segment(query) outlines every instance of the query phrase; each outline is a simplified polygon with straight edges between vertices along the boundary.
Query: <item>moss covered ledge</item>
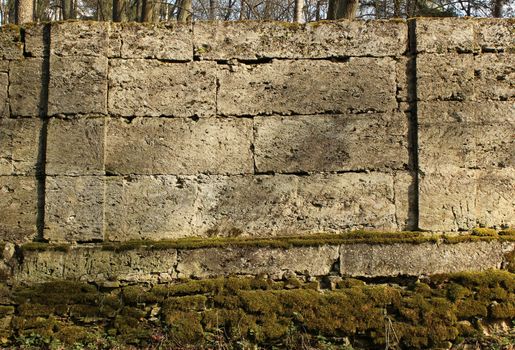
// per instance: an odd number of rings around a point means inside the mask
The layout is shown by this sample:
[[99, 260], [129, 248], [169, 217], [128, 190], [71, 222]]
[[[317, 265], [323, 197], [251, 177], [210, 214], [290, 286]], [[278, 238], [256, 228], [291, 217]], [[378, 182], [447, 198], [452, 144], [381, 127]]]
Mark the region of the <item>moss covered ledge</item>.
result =
[[142, 283], [116, 287], [100, 287], [95, 284], [72, 281], [59, 281], [30, 285], [18, 285], [2, 289], [2, 306], [0, 310], [1, 340], [7, 348], [55, 349], [59, 348], [126, 349], [214, 349], [270, 348], [292, 349], [307, 348], [328, 349], [385, 349], [387, 330], [390, 334], [390, 347], [401, 349], [431, 349], [456, 347], [479, 343], [484, 348], [502, 349], [515, 341], [510, 329], [515, 318], [515, 274], [494, 270], [477, 273], [444, 274], [418, 279], [390, 279], [388, 283], [352, 278], [333, 278], [331, 284], [290, 277], [276, 282], [264, 276], [219, 278], [203, 280], [184, 280], [164, 284]]

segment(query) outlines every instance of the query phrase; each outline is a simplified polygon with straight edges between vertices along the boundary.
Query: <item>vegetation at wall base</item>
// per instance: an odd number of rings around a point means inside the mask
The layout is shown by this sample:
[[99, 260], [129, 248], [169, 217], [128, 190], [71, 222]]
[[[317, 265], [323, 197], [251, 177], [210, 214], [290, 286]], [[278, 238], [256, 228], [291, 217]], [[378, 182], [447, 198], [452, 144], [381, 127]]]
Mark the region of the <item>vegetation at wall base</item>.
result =
[[515, 274], [505, 271], [493, 271], [435, 275], [418, 279], [398, 277], [380, 281], [329, 276], [322, 279], [289, 277], [281, 281], [272, 281], [265, 276], [249, 277], [231, 277], [201, 280], [185, 280], [171, 284], [136, 284], [110, 288], [74, 281], [58, 281], [27, 286], [2, 287], [0, 314], [2, 329], [0, 338], [5, 348], [44, 349], [271, 349], [384, 349], [388, 331], [389, 348], [407, 349], [422, 348], [447, 348], [461, 344], [477, 342], [492, 349], [502, 349], [515, 342]]

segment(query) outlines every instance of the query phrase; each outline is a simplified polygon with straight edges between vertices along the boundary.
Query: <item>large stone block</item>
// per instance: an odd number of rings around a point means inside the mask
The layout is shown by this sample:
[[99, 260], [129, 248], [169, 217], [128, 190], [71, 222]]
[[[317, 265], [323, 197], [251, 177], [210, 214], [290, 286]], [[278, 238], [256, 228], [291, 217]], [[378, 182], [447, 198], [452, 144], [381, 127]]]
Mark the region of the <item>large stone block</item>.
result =
[[0, 240], [11, 242], [20, 243], [32, 240], [37, 235], [37, 224], [38, 206], [37, 202], [38, 198], [37, 181], [35, 177], [23, 176], [0, 176]]
[[26, 56], [33, 57], [48, 57], [50, 50], [50, 46], [49, 35], [51, 31], [51, 24], [49, 23], [44, 24], [36, 23], [28, 23], [24, 25], [24, 51]]
[[435, 18], [417, 18], [412, 20], [416, 26], [415, 34], [416, 42], [416, 51], [420, 53], [437, 53], [441, 54], [449, 52], [473, 52], [479, 49], [475, 41], [474, 28], [475, 21], [470, 19], [456, 18]]
[[8, 91], [9, 83], [8, 74], [6, 73], [0, 72], [0, 118], [9, 117], [10, 113], [9, 106]]
[[468, 101], [463, 102], [455, 101], [421, 101], [417, 103], [417, 117], [419, 125], [425, 125], [439, 123], [449, 123], [476, 124], [482, 124], [486, 125], [494, 123], [515, 123], [515, 105], [509, 101], [480, 101], [482, 102]]
[[53, 251], [31, 252], [25, 250], [23, 263], [17, 269], [14, 276], [15, 280], [35, 283], [59, 280], [78, 280], [90, 282], [114, 281], [125, 282], [159, 282], [163, 279], [169, 280], [174, 274], [174, 267], [177, 262], [177, 252], [171, 249], [158, 251], [145, 249], [124, 251], [123, 253], [102, 250], [97, 247], [80, 246], [82, 247], [71, 248], [69, 252]]
[[474, 73], [476, 77], [475, 88], [475, 96], [476, 100], [495, 100], [506, 101], [508, 100], [515, 101], [515, 90], [514, 86], [515, 76], [515, 54], [482, 54], [474, 57]]
[[48, 98], [48, 115], [63, 114], [106, 114], [107, 94], [107, 71], [108, 69], [107, 58], [103, 57], [61, 57], [53, 55], [50, 58], [50, 65], [51, 69], [50, 76]]
[[173, 63], [154, 60], [124, 60], [114, 59], [110, 61], [109, 90], [109, 113], [114, 115], [131, 116], [175, 116], [179, 117], [202, 116], [210, 116], [216, 114], [216, 78], [215, 74], [216, 64], [213, 62]]
[[431, 100], [452, 100], [459, 101], [468, 100], [474, 100], [474, 56], [462, 54], [419, 54], [417, 57], [417, 96], [418, 100], [426, 101]]
[[44, 238], [52, 242], [61, 241], [70, 241], [68, 242], [103, 240], [104, 206], [104, 178], [97, 176], [82, 176], [78, 177], [60, 176], [46, 176], [45, 201], [45, 217]]
[[173, 176], [140, 176], [136, 177], [106, 177], [105, 231], [106, 239], [120, 241], [135, 239], [152, 239], [175, 238], [193, 235], [200, 235], [201, 232], [194, 232], [191, 221], [198, 215], [201, 209], [196, 201], [198, 190], [193, 181], [189, 179], [184, 179]]
[[10, 64], [9, 78], [10, 82], [9, 87], [10, 107], [12, 116], [39, 116], [45, 106], [44, 96], [42, 87], [46, 79], [46, 74], [43, 69], [43, 59], [37, 58], [31, 58], [17, 61], [12, 61]]
[[253, 158], [251, 148], [253, 136], [253, 120], [247, 119], [223, 118], [225, 119], [211, 118], [195, 120], [187, 118], [137, 118], [129, 122], [123, 119], [110, 119], [108, 123], [106, 143], [106, 169], [107, 173], [124, 174], [195, 174], [200, 173], [223, 174], [235, 174], [252, 173], [254, 169]]
[[397, 106], [396, 98], [395, 61], [389, 58], [352, 58], [344, 62], [318, 61], [274, 61], [268, 64], [244, 65], [231, 65], [220, 71], [220, 86], [218, 96], [218, 113], [225, 115], [292, 114], [339, 113], [373, 111], [377, 112], [394, 110]]
[[20, 27], [11, 25], [7, 25], [5, 26], [0, 26], [0, 59], [5, 59], [14, 60], [23, 58], [23, 43], [21, 39]]
[[484, 18], [474, 20], [476, 38], [478, 46], [480, 47], [483, 52], [502, 52], [515, 53], [515, 43], [514, 39], [515, 31], [515, 21], [513, 18], [509, 19], [502, 19]]
[[405, 169], [408, 164], [408, 139], [407, 117], [401, 113], [391, 114], [371, 114], [351, 115], [273, 116], [257, 117], [255, 121], [255, 147], [256, 167], [259, 172], [309, 172], [355, 170]]
[[104, 152], [105, 130], [105, 122], [104, 118], [86, 118], [66, 120], [66, 119], [51, 118], [48, 124], [46, 156], [46, 173], [49, 175], [104, 175]]
[[107, 178], [106, 201], [106, 232], [109, 239], [113, 240], [174, 238], [186, 236], [239, 235], [262, 236], [312, 233], [328, 231], [337, 232], [348, 229], [371, 228], [389, 230], [398, 229], [398, 223], [393, 176], [381, 173], [348, 173], [305, 176], [280, 175], [272, 176], [155, 176], [111, 177]]
[[166, 60], [187, 61], [191, 61], [193, 57], [192, 28], [192, 24], [172, 23], [161, 23], [157, 24], [145, 23], [111, 23], [110, 29], [109, 46], [109, 57], [134, 58], [153, 58]]
[[[483, 170], [479, 171], [477, 182], [477, 188], [476, 211], [478, 225], [489, 227], [515, 227], [515, 166], [503, 169], [497, 169]], [[511, 155], [512, 159], [514, 155], [512, 151]]]
[[198, 22], [194, 23], [194, 37], [195, 55], [203, 59], [218, 60], [236, 59], [249, 60], [264, 58], [317, 58], [363, 56], [395, 56], [402, 55], [407, 49], [407, 24], [402, 21], [342, 21], [313, 22], [305, 25], [276, 22], [250, 21]]
[[511, 242], [491, 241], [493, 242], [477, 242], [450, 244], [424, 243], [416, 245], [399, 243], [386, 245], [356, 244], [345, 244], [340, 247], [340, 271], [342, 275], [365, 277], [403, 276], [415, 276], [461, 272], [466, 271], [484, 271], [490, 269], [499, 269], [503, 261], [504, 252], [514, 250], [515, 244]]
[[267, 248], [220, 248], [185, 250], [179, 251], [179, 261], [176, 268], [179, 278], [209, 278], [236, 275], [257, 275], [264, 274], [274, 279], [280, 279], [288, 273], [296, 273], [300, 275], [317, 276], [324, 276], [329, 274], [338, 258], [338, 246], [322, 246], [320, 247], [300, 247], [287, 249]]
[[417, 196], [418, 192], [416, 186], [416, 176], [415, 172], [399, 171], [394, 174], [394, 192], [395, 214], [397, 225], [397, 230], [410, 231], [417, 229], [416, 224], [418, 216], [416, 211], [417, 205]]
[[50, 53], [59, 56], [107, 56], [107, 52], [109, 44], [109, 23], [96, 21], [68, 21], [66, 22], [60, 22], [52, 23], [51, 28]]
[[41, 126], [41, 121], [38, 119], [27, 119], [0, 119], [0, 175], [35, 175], [37, 171], [38, 156], [40, 151], [39, 146], [42, 131]]
[[477, 171], [466, 169], [457, 169], [453, 171], [448, 171], [441, 173], [427, 173], [419, 176], [419, 228], [424, 230], [441, 231], [455, 231], [460, 229], [464, 230], [476, 227]]

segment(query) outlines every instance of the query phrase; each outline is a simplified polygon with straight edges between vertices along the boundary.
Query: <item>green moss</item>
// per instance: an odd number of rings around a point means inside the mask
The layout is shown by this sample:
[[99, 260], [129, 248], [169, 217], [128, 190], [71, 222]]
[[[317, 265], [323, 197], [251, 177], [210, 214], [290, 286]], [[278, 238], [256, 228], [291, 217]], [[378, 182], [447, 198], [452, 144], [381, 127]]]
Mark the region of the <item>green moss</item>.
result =
[[500, 319], [515, 320], [515, 300], [510, 302], [496, 303], [491, 305], [490, 308], [490, 316], [495, 319]]
[[68, 244], [53, 244], [38, 242], [29, 242], [31, 243], [26, 243], [21, 246], [22, 253], [23, 252], [30, 252], [51, 251], [68, 252], [71, 248], [72, 247]]
[[488, 314], [488, 303], [483, 301], [473, 300], [461, 300], [457, 302], [457, 316], [461, 318], [486, 317]]
[[487, 228], [474, 228], [471, 233], [472, 235], [479, 236], [497, 236], [497, 232], [495, 229]]
[[70, 346], [68, 345], [73, 345], [79, 343], [86, 343], [94, 341], [96, 337], [96, 334], [92, 333], [91, 329], [88, 327], [73, 325], [64, 325], [66, 326], [59, 327], [59, 329], [53, 336], [58, 339], [64, 344]]
[[515, 236], [515, 228], [506, 228], [508, 229], [504, 229], [499, 232], [499, 235], [506, 236]]
[[207, 297], [203, 295], [191, 295], [193, 296], [172, 297], [167, 299], [164, 303], [164, 312], [167, 313], [175, 310], [190, 311], [201, 311], [205, 309], [207, 301]]
[[0, 317], [5, 317], [3, 316], [9, 315], [14, 313], [15, 309], [13, 306], [10, 306], [0, 305]]
[[202, 342], [203, 338], [203, 328], [201, 322], [201, 318], [199, 314], [195, 312], [176, 311], [165, 314], [165, 322], [169, 327], [169, 336], [176, 344], [191, 344], [193, 345]]

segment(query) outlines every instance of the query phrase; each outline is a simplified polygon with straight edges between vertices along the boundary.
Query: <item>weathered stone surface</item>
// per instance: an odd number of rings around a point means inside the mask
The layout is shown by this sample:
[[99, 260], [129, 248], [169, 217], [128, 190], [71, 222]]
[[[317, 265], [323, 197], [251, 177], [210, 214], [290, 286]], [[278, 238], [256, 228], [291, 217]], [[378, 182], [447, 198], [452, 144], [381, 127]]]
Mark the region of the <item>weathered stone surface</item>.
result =
[[395, 213], [398, 230], [410, 231], [416, 229], [416, 223], [418, 216], [416, 210], [417, 196], [416, 184], [415, 182], [416, 176], [415, 172], [401, 171], [397, 171], [394, 175], [394, 191]]
[[396, 71], [397, 93], [397, 100], [404, 102], [412, 101], [416, 99], [415, 92], [410, 86], [413, 81], [415, 73], [413, 70], [414, 63], [416, 59], [413, 57], [409, 57], [403, 56], [398, 58], [396, 62]]
[[60, 22], [52, 23], [51, 28], [50, 53], [59, 56], [106, 56], [109, 44], [109, 23], [97, 21], [70, 21], [66, 22]]
[[375, 114], [323, 116], [319, 115], [307, 116], [276, 116], [256, 117], [255, 122], [255, 147], [256, 167], [259, 172], [279, 172], [361, 170], [396, 169], [403, 169], [407, 167], [408, 161], [408, 139], [407, 117], [399, 112], [391, 114]]
[[397, 107], [395, 95], [396, 88], [395, 75], [395, 62], [389, 58], [351, 58], [348, 62], [314, 61], [274, 61], [269, 64], [245, 65], [231, 65], [220, 71], [220, 86], [218, 96], [218, 112], [223, 115], [291, 114], [344, 113], [348, 112], [389, 111]]
[[51, 71], [50, 75], [49, 88], [48, 115], [63, 114], [83, 113], [94, 114], [107, 114], [107, 80], [108, 60], [104, 57], [60, 57], [53, 55], [50, 58]]
[[491, 242], [477, 242], [450, 244], [424, 243], [416, 245], [410, 244], [371, 245], [367, 244], [349, 244], [340, 246], [340, 271], [343, 275], [364, 277], [397, 276], [401, 275], [416, 276], [465, 271], [482, 271], [490, 269], [499, 269], [503, 260], [503, 255], [506, 250], [513, 250], [515, 246], [514, 242], [505, 242], [493, 241]]
[[473, 52], [479, 49], [475, 43], [474, 28], [475, 21], [470, 19], [456, 18], [435, 18], [418, 18], [414, 19], [416, 26], [415, 34], [416, 40], [416, 51], [422, 53], [438, 53], [440, 54], [450, 52]]
[[19, 59], [23, 58], [23, 43], [21, 40], [21, 35], [19, 26], [9, 25], [5, 26], [0, 26], [0, 59], [8, 59], [12, 60]]
[[482, 54], [474, 57], [474, 73], [476, 77], [475, 87], [475, 96], [476, 100], [498, 100], [502, 101], [511, 100], [515, 100], [515, 54]]
[[42, 282], [54, 280], [75, 280], [99, 282], [103, 281], [138, 282], [158, 282], [161, 275], [173, 275], [175, 265], [177, 261], [177, 252], [172, 249], [162, 251], [142, 250], [132, 250], [119, 253], [108, 251], [104, 251], [96, 247], [89, 247], [71, 248], [69, 252], [50, 251], [36, 252], [25, 251], [23, 264], [19, 265], [15, 274], [15, 279], [26, 282]]
[[[136, 177], [106, 177], [105, 233], [106, 239], [118, 241], [133, 239], [155, 239], [184, 237], [193, 234], [192, 219], [199, 214], [195, 198], [198, 191], [193, 182], [172, 176], [140, 176]], [[200, 235], [201, 231], [194, 234]]]
[[195, 174], [200, 173], [223, 174], [235, 174], [252, 173], [254, 169], [253, 158], [251, 148], [253, 136], [253, 120], [247, 119], [226, 118], [222, 119], [214, 118], [202, 119], [195, 121], [191, 119], [149, 118], [137, 118], [129, 122], [123, 119], [109, 119], [106, 142], [106, 171], [110, 173], [123, 174]]
[[66, 119], [51, 118], [48, 124], [48, 128], [46, 146], [46, 173], [49, 175], [104, 175], [104, 152], [105, 130], [105, 122], [104, 118], [91, 118], [64, 120]]
[[44, 39], [48, 39], [48, 35], [51, 31], [51, 24], [29, 23], [24, 24], [24, 50], [26, 55], [30, 57], [44, 57], [49, 55], [50, 50], [49, 43]]
[[58, 176], [46, 176], [45, 201], [45, 220], [44, 237], [52, 242], [59, 241], [84, 241], [99, 240], [103, 239], [104, 203], [104, 178], [96, 176], [82, 176], [78, 177]]
[[37, 181], [35, 177], [25, 176], [0, 176], [0, 240], [4, 241], [20, 243], [28, 241], [35, 237], [37, 233], [36, 227], [37, 217]]
[[503, 19], [484, 18], [474, 20], [476, 38], [478, 46], [480, 47], [483, 52], [508, 52], [515, 53], [515, 42], [514, 38], [515, 32], [515, 20], [511, 19]]
[[9, 91], [11, 114], [14, 116], [39, 116], [44, 106], [42, 87], [43, 83], [46, 79], [43, 70], [43, 60], [39, 58], [34, 58], [15, 61], [10, 62], [9, 81], [10, 79]]
[[126, 60], [112, 59], [110, 65], [109, 84], [110, 88], [109, 99], [109, 113], [124, 116], [175, 116], [179, 117], [202, 116], [210, 116], [216, 113], [216, 79], [215, 75], [216, 63], [210, 62], [178, 63], [162, 62], [155, 60]]
[[[476, 212], [478, 225], [489, 227], [515, 227], [515, 166], [503, 169], [492, 169], [479, 171], [477, 182]], [[512, 159], [514, 155], [512, 151], [511, 155]]]
[[8, 89], [9, 83], [8, 79], [8, 75], [9, 74], [0, 72], [0, 118], [9, 117], [10, 114], [9, 109]]
[[419, 228], [424, 230], [443, 231], [455, 231], [459, 229], [468, 229], [476, 227], [476, 218], [477, 178], [477, 174], [476, 170], [458, 169], [451, 172], [447, 171], [444, 173], [428, 173], [419, 176]]
[[35, 175], [37, 170], [37, 166], [39, 151], [39, 143], [41, 135], [41, 123], [39, 119], [27, 119], [0, 119], [0, 175]]
[[348, 229], [371, 228], [389, 230], [398, 229], [394, 191], [393, 175], [379, 173], [348, 173], [344, 174], [323, 174], [308, 176], [279, 175], [273, 176], [155, 176], [107, 177], [106, 200], [106, 235], [112, 240], [177, 238], [187, 236], [218, 235], [222, 236], [243, 234], [254, 236], [286, 235], [329, 231], [336, 232]]
[[111, 23], [109, 41], [109, 57], [136, 58], [151, 58], [182, 61], [190, 61], [193, 59], [192, 24], [172, 23], [160, 23], [156, 24], [146, 23]]
[[407, 49], [407, 24], [402, 21], [346, 21], [342, 20], [311, 23], [304, 25], [288, 23], [255, 21], [194, 22], [194, 37], [195, 55], [205, 59], [220, 60], [233, 59], [250, 60], [262, 58], [316, 58], [362, 56], [393, 56], [403, 54]]
[[176, 268], [179, 278], [204, 278], [235, 275], [254, 275], [265, 274], [274, 279], [281, 279], [286, 272], [312, 276], [322, 276], [330, 274], [333, 264], [338, 260], [338, 246], [322, 246], [320, 247], [301, 247], [285, 249], [269, 248], [218, 248], [187, 250], [179, 251], [179, 261]]
[[461, 54], [418, 54], [417, 59], [417, 98], [422, 101], [433, 100], [452, 100], [461, 101], [474, 99], [474, 56]]
[[463, 102], [453, 101], [421, 101], [417, 103], [417, 118], [419, 124], [424, 125], [439, 123], [449, 123], [476, 124], [507, 123], [515, 124], [515, 105], [509, 101], [482, 101], [478, 102], [470, 101]]

